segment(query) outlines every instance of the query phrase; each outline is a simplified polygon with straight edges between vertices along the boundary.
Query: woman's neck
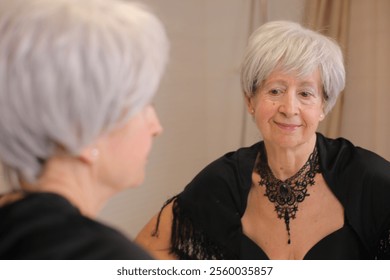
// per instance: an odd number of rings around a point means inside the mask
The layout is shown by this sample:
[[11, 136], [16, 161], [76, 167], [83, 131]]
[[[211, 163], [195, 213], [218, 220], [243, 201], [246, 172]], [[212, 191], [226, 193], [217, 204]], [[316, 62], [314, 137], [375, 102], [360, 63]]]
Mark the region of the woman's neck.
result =
[[70, 201], [75, 207], [79, 209], [82, 214], [91, 218], [95, 218], [103, 206], [114, 193], [110, 188], [99, 185], [95, 176], [88, 166], [74, 158], [52, 158], [46, 163], [43, 174], [40, 177], [35, 184], [31, 185], [26, 184], [22, 184], [22, 188], [28, 191], [45, 192], [50, 192], [58, 194]]
[[307, 142], [298, 146], [294, 147], [281, 147], [269, 142], [265, 141], [265, 146], [267, 157], [268, 164], [271, 170], [275, 177], [281, 180], [285, 180], [296, 174], [300, 169], [307, 161], [310, 155], [313, 151], [316, 143], [316, 136]]

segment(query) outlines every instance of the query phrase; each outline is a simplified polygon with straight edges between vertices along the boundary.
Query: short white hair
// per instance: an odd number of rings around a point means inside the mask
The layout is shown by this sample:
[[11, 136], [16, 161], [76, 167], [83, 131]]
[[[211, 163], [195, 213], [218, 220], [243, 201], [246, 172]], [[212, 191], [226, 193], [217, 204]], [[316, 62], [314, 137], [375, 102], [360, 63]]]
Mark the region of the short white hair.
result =
[[286, 21], [274, 21], [261, 25], [251, 36], [245, 54], [241, 70], [241, 86], [244, 93], [247, 97], [254, 96], [258, 89], [276, 67], [280, 67], [285, 71], [297, 71], [300, 76], [311, 74], [314, 70], [319, 69], [321, 76], [324, 94], [325, 106], [324, 110], [326, 114], [331, 110], [336, 102], [338, 96], [345, 86], [345, 71], [342, 52], [339, 45], [332, 39], [319, 33], [303, 27], [298, 23]]
[[35, 181], [40, 174], [44, 161], [52, 156], [58, 145], [71, 154], [78, 154], [81, 149], [122, 121], [134, 115], [150, 102], [156, 91], [167, 62], [169, 45], [163, 25], [147, 8], [138, 4], [116, 0], [0, 0], [0, 157], [7, 169], [16, 172], [29, 182]]

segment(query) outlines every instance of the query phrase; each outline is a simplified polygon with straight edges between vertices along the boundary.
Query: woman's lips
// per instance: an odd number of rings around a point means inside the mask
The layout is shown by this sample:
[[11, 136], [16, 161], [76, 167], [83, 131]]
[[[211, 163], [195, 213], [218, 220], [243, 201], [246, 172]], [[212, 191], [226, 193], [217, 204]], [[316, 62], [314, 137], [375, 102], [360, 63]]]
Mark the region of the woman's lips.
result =
[[282, 123], [274, 121], [275, 124], [281, 129], [287, 131], [293, 131], [300, 127], [301, 125], [294, 124]]

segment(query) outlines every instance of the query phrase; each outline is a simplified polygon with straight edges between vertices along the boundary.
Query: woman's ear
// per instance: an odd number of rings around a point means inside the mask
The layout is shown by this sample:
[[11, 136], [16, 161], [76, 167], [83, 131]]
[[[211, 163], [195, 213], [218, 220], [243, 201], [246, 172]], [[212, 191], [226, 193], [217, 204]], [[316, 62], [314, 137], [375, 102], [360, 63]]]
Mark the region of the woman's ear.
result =
[[87, 164], [92, 165], [99, 159], [100, 152], [98, 148], [95, 146], [89, 146], [84, 148], [83, 148], [79, 154], [78, 158], [79, 157], [81, 161]]
[[326, 116], [325, 111], [325, 104], [323, 104], [321, 110], [322, 108], [322, 111], [320, 115], [319, 116], [319, 121], [322, 122], [320, 121], [324, 120], [325, 116]]
[[249, 114], [253, 115], [255, 112], [254, 108], [254, 104], [253, 97], [251, 97], [245, 96], [245, 100], [247, 105], [247, 109], [249, 113]]

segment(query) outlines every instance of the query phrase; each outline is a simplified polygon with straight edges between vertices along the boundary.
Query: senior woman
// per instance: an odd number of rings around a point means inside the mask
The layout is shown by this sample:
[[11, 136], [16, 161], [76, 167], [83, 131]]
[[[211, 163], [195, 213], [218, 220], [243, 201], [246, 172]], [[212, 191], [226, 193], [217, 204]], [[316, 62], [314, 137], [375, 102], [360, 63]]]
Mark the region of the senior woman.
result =
[[201, 259], [358, 259], [389, 258], [390, 198], [390, 163], [372, 152], [356, 147], [346, 139], [329, 139], [316, 132], [319, 123], [332, 108], [345, 83], [345, 74], [341, 50], [335, 42], [320, 34], [302, 27], [297, 23], [278, 21], [264, 24], [251, 36], [242, 67], [241, 75], [242, 87], [249, 111], [264, 140], [250, 147], [226, 154], [209, 165], [190, 182], [183, 192], [168, 201], [162, 211], [151, 220], [139, 234], [136, 240], [158, 258]]
[[13, 191], [3, 194], [0, 199], [0, 259], [150, 259], [150, 255], [118, 231], [97, 221], [96, 216], [108, 199], [124, 189], [138, 186], [143, 180], [146, 161], [151, 147], [153, 137], [159, 134], [162, 129], [151, 102], [164, 70], [168, 54], [168, 41], [162, 25], [158, 19], [145, 8], [125, 1], [113, 0], [0, 0], [0, 156]]

